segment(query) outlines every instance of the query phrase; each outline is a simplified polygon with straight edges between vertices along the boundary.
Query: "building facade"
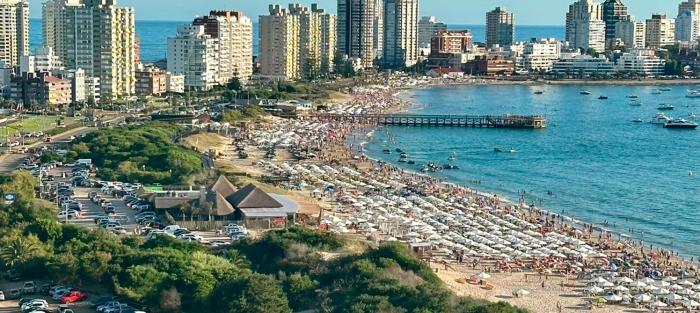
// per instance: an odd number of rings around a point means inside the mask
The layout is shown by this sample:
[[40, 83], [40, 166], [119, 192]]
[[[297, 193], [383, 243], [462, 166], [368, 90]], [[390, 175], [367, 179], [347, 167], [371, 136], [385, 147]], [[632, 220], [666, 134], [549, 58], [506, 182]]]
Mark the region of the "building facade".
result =
[[656, 56], [654, 50], [646, 49], [632, 49], [625, 53], [624, 53], [617, 59], [615, 67], [616, 71], [621, 72], [632, 73], [645, 76], [655, 76], [664, 74], [665, 64], [665, 60]]
[[646, 47], [657, 49], [665, 46], [674, 44], [675, 40], [675, 19], [669, 19], [663, 14], [653, 14], [651, 18], [646, 20]]
[[515, 62], [507, 59], [502, 56], [480, 56], [471, 61], [468, 62], [465, 67], [465, 72], [475, 75], [492, 76], [510, 76], [515, 70]]
[[425, 16], [421, 18], [418, 24], [418, 44], [421, 49], [431, 47], [431, 41], [434, 35], [440, 32], [447, 30], [447, 25], [444, 23], [439, 21], [433, 16]]
[[224, 84], [233, 78], [237, 78], [241, 81], [246, 81], [253, 75], [253, 38], [252, 21], [241, 12], [229, 11], [211, 11], [208, 15], [194, 19], [193, 25], [202, 25], [205, 29], [205, 33], [219, 42], [219, 83]]
[[700, 22], [697, 15], [692, 11], [684, 11], [677, 16], [675, 23], [675, 40], [681, 42], [690, 43], [695, 44], [698, 38], [699, 33], [700, 29]]
[[71, 103], [71, 85], [69, 81], [53, 76], [45, 72], [38, 73], [27, 73], [11, 78], [10, 97], [27, 109], [35, 109], [49, 107], [60, 107]]
[[185, 79], [184, 85], [187, 90], [194, 90], [201, 91], [209, 90], [219, 84], [219, 41], [206, 33], [204, 25], [193, 25], [186, 24], [178, 26], [177, 36], [168, 38], [168, 43], [167, 66], [169, 72], [178, 75], [183, 75]]
[[174, 74], [169, 72], [167, 73], [166, 88], [167, 92], [174, 93], [178, 93], [180, 94], [185, 92], [185, 76], [183, 75]]
[[623, 4], [621, 0], [607, 0], [602, 4], [603, 14], [603, 19], [605, 23], [606, 30], [605, 35], [606, 42], [616, 38], [616, 31], [615, 27], [618, 22], [630, 20], [627, 7]]
[[431, 56], [436, 56], [441, 54], [464, 53], [469, 51], [472, 49], [473, 43], [472, 35], [469, 30], [453, 31], [444, 30], [434, 34], [431, 40]]
[[5, 64], [13, 66], [18, 66], [20, 61], [20, 57], [29, 54], [29, 3], [25, 0], [0, 0], [0, 60], [5, 62]]
[[680, 14], [686, 11], [690, 11], [693, 12], [696, 16], [700, 15], [700, 0], [687, 0], [680, 3], [679, 6], [678, 10], [678, 14]]
[[566, 15], [566, 40], [571, 46], [585, 50], [592, 49], [598, 52], [605, 52], [605, 23], [603, 20], [603, 12], [602, 5], [591, 0], [579, 0], [569, 6], [569, 10]]
[[135, 72], [136, 79], [136, 94], [140, 96], [153, 96], [151, 95], [159, 96], [165, 94], [167, 91], [167, 72], [161, 70], [153, 66], [144, 66]]
[[543, 71], [547, 72], [551, 70], [554, 64], [560, 57], [562, 48], [562, 43], [553, 38], [548, 39], [535, 40], [525, 43], [522, 54], [522, 66], [525, 70], [532, 71]]
[[630, 20], [617, 22], [615, 26], [615, 38], [618, 38], [624, 43], [625, 47], [630, 48], [643, 49], [646, 45], [646, 24], [643, 22], [636, 22], [630, 19]]
[[383, 67], [393, 69], [401, 69], [415, 65], [418, 60], [418, 27], [419, 9], [418, 0], [384, 0], [383, 12], [384, 32], [383, 56], [382, 61]]
[[563, 56], [553, 64], [552, 74], [564, 75], [580, 77], [585, 77], [597, 75], [604, 76], [614, 72], [614, 63], [608, 60], [605, 56], [595, 57], [587, 55], [570, 54], [572, 55]]
[[81, 0], [77, 1], [55, 0], [50, 0], [42, 7], [47, 11], [42, 14], [50, 17], [44, 24], [44, 38], [46, 45], [54, 49], [68, 69], [84, 69], [87, 76], [99, 78], [101, 85], [100, 89], [102, 99], [114, 99], [132, 96], [135, 92], [135, 24], [134, 9], [127, 7], [118, 7], [116, 0]]
[[383, 34], [383, 15], [382, 11], [383, 4], [382, 0], [338, 0], [337, 5], [337, 43], [339, 56], [353, 60], [359, 60], [360, 66], [366, 69], [374, 67], [375, 61], [382, 54]]
[[271, 78], [280, 79], [295, 79], [301, 77], [300, 56], [300, 16], [291, 13], [286, 9], [278, 5], [270, 5], [268, 16], [260, 16], [260, 52], [259, 59], [261, 75]]
[[486, 43], [489, 48], [497, 44], [502, 47], [506, 47], [512, 45], [514, 41], [514, 14], [499, 6], [486, 14]]
[[51, 47], [43, 47], [38, 49], [34, 55], [29, 55], [20, 57], [20, 73], [49, 72], [57, 70], [61, 70], [64, 68], [62, 63]]

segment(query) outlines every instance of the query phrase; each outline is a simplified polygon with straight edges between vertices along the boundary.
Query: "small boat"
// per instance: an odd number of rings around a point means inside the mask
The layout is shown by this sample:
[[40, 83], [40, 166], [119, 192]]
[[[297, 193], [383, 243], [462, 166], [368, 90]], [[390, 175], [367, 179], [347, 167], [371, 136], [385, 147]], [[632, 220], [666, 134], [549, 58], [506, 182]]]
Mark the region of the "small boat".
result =
[[693, 120], [697, 120], [697, 115], [696, 115], [693, 113], [689, 113], [688, 116], [688, 118]]
[[539, 95], [541, 95], [545, 92], [543, 91], [535, 91], [534, 94]]
[[456, 154], [457, 153], [453, 152], [452, 153], [448, 159], [449, 161], [453, 161], [456, 160]]
[[642, 106], [642, 103], [638, 101], [632, 101], [628, 104], [631, 106]]
[[507, 151], [512, 154], [517, 153], [517, 150], [513, 149], [511, 149]]
[[407, 164], [412, 165], [416, 164], [414, 163], [416, 162], [412, 160], [408, 160], [407, 163]]
[[398, 148], [394, 150], [398, 153], [403, 153], [402, 149]]
[[684, 119], [676, 119], [664, 124], [664, 128], [673, 129], [696, 129], [698, 126], [698, 124], [690, 122]]
[[391, 154], [391, 151], [388, 149], [384, 149], [383, 152], [385, 154]]
[[641, 123], [644, 121], [640, 118], [637, 118], [632, 121], [635, 123]]
[[658, 95], [662, 94], [662, 92], [657, 90], [656, 90], [651, 93], [654, 95]]
[[609, 98], [606, 96], [601, 96], [597, 98], [600, 100], [606, 100]]
[[588, 91], [581, 91], [580, 94], [583, 95], [589, 95], [592, 93]]
[[700, 98], [700, 90], [690, 90], [686, 95], [687, 98]]
[[659, 91], [665, 92], [673, 90], [671, 88], [665, 87], [663, 88], [659, 88]]
[[626, 98], [632, 99], [636, 99], [639, 97], [636, 95], [629, 95], [625, 97], [628, 97]]
[[407, 160], [405, 158], [401, 158], [397, 161], [400, 163], [407, 163]]
[[671, 121], [672, 121], [672, 118], [668, 116], [664, 113], [658, 113], [652, 118], [651, 123], [654, 124], [666, 124]]
[[494, 152], [504, 152], [499, 148], [494, 148]]
[[656, 109], [661, 110], [674, 110], [675, 108], [675, 106], [665, 103], [667, 104], [662, 104]]

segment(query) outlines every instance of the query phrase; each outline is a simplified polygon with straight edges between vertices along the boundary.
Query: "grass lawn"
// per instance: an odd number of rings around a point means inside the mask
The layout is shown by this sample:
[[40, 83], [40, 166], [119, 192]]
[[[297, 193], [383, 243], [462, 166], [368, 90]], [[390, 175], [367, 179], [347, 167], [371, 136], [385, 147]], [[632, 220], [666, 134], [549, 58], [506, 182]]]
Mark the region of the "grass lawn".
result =
[[[27, 133], [36, 132], [44, 132], [56, 128], [58, 117], [56, 116], [31, 116], [8, 125], [7, 127], [0, 127], [0, 137], [5, 137], [9, 131], [10, 135], [16, 134], [19, 131]], [[63, 125], [69, 125], [74, 124], [80, 120], [80, 117], [63, 117]], [[17, 131], [16, 127], [21, 127], [21, 129]]]

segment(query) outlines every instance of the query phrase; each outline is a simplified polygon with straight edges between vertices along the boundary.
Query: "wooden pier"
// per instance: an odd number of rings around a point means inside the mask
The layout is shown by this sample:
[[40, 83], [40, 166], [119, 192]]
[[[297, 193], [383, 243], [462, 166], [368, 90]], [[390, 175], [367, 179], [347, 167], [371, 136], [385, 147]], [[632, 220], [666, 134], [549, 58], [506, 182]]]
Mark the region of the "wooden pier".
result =
[[545, 117], [540, 115], [524, 116], [518, 115], [510, 115], [492, 116], [488, 115], [480, 116], [458, 115], [436, 115], [414, 114], [313, 114], [305, 116], [297, 116], [301, 119], [309, 119], [318, 120], [337, 121], [362, 124], [372, 124], [390, 126], [414, 126], [437, 127], [457, 127], [480, 128], [502, 128], [525, 129], [541, 129], [547, 127], [547, 122]]

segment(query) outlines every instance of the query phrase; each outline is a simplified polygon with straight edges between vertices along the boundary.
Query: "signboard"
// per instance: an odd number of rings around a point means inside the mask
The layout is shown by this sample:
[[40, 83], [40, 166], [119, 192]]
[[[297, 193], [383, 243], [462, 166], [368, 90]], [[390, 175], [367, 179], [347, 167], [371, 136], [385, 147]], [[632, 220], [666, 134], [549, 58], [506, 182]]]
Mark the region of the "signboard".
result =
[[16, 194], [14, 193], [5, 193], [3, 197], [5, 205], [10, 205], [14, 203], [16, 199]]

